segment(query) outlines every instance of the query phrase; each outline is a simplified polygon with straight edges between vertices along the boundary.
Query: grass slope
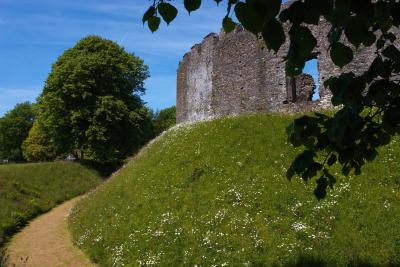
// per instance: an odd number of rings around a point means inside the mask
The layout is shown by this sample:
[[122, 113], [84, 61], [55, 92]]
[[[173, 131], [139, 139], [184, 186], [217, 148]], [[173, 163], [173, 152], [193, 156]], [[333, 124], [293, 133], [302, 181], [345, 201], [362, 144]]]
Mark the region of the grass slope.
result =
[[312, 194], [314, 183], [304, 184], [298, 178], [289, 183], [285, 177], [285, 171], [296, 152], [286, 142], [284, 129], [293, 118], [273, 115], [255, 115], [223, 119], [179, 127], [169, 131], [148, 148], [145, 152], [92, 195], [77, 206], [70, 219], [70, 226], [77, 245], [82, 248], [97, 262], [104, 266], [325, 266], [400, 266], [400, 163], [400, 150], [398, 138], [382, 150], [378, 159], [364, 168], [362, 176], [346, 178], [338, 174], [338, 184], [325, 200], [318, 202]]
[[97, 185], [101, 179], [100, 175], [94, 170], [78, 163], [64, 162], [56, 162], [52, 163], [18, 164], [0, 165], [0, 247], [6, 240], [9, 237], [25, 225], [28, 220], [52, 208], [62, 202], [85, 192]]

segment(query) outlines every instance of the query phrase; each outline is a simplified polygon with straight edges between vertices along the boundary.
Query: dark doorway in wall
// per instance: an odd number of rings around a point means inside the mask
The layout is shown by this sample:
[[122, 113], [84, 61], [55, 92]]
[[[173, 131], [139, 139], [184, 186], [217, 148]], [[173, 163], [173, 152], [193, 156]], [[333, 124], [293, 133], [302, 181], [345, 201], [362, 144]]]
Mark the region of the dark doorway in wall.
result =
[[319, 79], [318, 64], [318, 60], [316, 59], [312, 59], [308, 61], [307, 61], [303, 70], [303, 73], [311, 75], [313, 77], [315, 84], [315, 89], [314, 93], [312, 97], [312, 101], [315, 101], [320, 99], [319, 90]]
[[296, 77], [286, 77], [286, 91], [287, 95], [286, 97], [286, 101], [284, 101], [284, 104], [297, 102], [297, 88]]

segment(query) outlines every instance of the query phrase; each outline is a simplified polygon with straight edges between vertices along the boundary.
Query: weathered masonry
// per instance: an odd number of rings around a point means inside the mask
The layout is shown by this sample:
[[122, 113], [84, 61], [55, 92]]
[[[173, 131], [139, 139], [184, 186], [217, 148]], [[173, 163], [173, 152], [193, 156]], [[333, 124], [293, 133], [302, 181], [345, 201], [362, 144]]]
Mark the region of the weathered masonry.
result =
[[[332, 75], [336, 75], [343, 71], [352, 71], [359, 73], [366, 70], [374, 58], [373, 47], [356, 49], [354, 60], [342, 70], [333, 64], [329, 55], [329, 45], [326, 37], [331, 27], [325, 20], [320, 20], [319, 26], [310, 27], [319, 44], [313, 54], [318, 63], [318, 81], [314, 81], [311, 75], [303, 74], [293, 79], [286, 77], [284, 57], [287, 52], [289, 44], [288, 40], [276, 54], [263, 48], [256, 36], [244, 30], [239, 26], [232, 33], [210, 34], [205, 37], [201, 44], [194, 45], [190, 52], [185, 54], [179, 65], [177, 76], [177, 122], [197, 121], [209, 118], [242, 113], [251, 113], [263, 111], [278, 112], [291, 112], [312, 110], [320, 108], [326, 108], [330, 106], [331, 95], [329, 90], [325, 88], [323, 84], [326, 79]], [[319, 88], [319, 100], [311, 101], [317, 83]]]

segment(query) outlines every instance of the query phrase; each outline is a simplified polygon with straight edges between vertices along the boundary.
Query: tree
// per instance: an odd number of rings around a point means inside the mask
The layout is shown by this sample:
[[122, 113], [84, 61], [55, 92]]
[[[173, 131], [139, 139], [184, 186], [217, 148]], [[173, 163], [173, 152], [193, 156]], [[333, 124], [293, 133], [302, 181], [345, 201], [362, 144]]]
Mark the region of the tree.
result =
[[39, 120], [48, 131], [56, 147], [57, 153], [73, 153], [76, 157], [90, 159], [100, 162], [113, 162], [121, 160], [131, 153], [149, 139], [150, 134], [147, 128], [151, 123], [151, 119], [140, 97], [144, 92], [144, 80], [149, 76], [148, 68], [141, 59], [126, 51], [114, 42], [95, 36], [89, 36], [79, 41], [74, 47], [65, 51], [53, 65], [43, 91], [38, 100], [40, 111]]
[[31, 161], [46, 161], [55, 159], [56, 155], [56, 148], [51, 139], [51, 136], [48, 135], [44, 125], [37, 120], [34, 123], [31, 129], [30, 129], [28, 137], [25, 140], [22, 145], [23, 155], [26, 160]]
[[[377, 148], [389, 143], [392, 136], [400, 132], [400, 54], [397, 37], [394, 33], [399, 31], [400, 19], [400, 2], [392, 0], [384, 1], [362, 0], [293, 0], [288, 8], [281, 11], [282, 0], [227, 0], [227, 15], [223, 18], [222, 25], [227, 33], [235, 28], [236, 23], [232, 17], [233, 13], [245, 29], [262, 37], [268, 50], [278, 51], [286, 40], [284, 25], [289, 27], [288, 35], [290, 40], [290, 45], [285, 58], [287, 75], [294, 76], [301, 73], [307, 60], [313, 57], [313, 52], [318, 43], [308, 26], [317, 25], [322, 17], [332, 25], [326, 37], [330, 44], [330, 56], [334, 64], [342, 68], [353, 60], [353, 51], [361, 46], [368, 47], [375, 46], [375, 59], [367, 71], [361, 74], [346, 72], [337, 77], [331, 77], [324, 83], [332, 92], [332, 104], [338, 108], [332, 115], [317, 113], [296, 119], [288, 128], [289, 141], [296, 147], [304, 147], [303, 151], [294, 160], [287, 173], [289, 179], [298, 174], [305, 182], [317, 176], [315, 194], [319, 198], [324, 198], [328, 187], [333, 187], [336, 181], [334, 177], [329, 171], [334, 164], [340, 164], [343, 175], [348, 175], [352, 171], [358, 175], [366, 162], [374, 160], [378, 154]], [[166, 0], [154, 1], [143, 17], [143, 23], [147, 23], [151, 31], [156, 31], [159, 27], [162, 18], [168, 24], [176, 17], [178, 10]], [[190, 13], [201, 7], [201, 0], [184, 0], [185, 9]], [[223, 0], [213, 0], [218, 4]]]
[[157, 135], [168, 129], [176, 124], [176, 108], [177, 107], [174, 106], [167, 108], [157, 112], [153, 115], [153, 120], [154, 134]]
[[22, 149], [21, 147], [23, 142], [26, 138], [31, 127], [35, 119], [35, 112], [32, 104], [27, 102], [18, 104], [11, 110], [6, 113], [0, 120], [0, 158], [8, 159], [12, 161], [23, 161]]

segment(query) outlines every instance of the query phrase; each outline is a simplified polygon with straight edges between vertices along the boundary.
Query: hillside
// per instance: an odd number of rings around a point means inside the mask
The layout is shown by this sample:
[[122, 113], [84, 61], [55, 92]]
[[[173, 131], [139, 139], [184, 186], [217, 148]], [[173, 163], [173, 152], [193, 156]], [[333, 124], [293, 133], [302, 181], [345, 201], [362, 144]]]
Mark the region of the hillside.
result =
[[285, 177], [285, 171], [296, 152], [285, 140], [285, 127], [294, 118], [274, 115], [255, 115], [230, 118], [176, 127], [165, 134], [97, 191], [78, 205], [70, 218], [70, 225], [76, 244], [87, 252], [93, 260], [104, 266], [315, 266], [400, 266], [400, 230], [398, 226], [400, 219], [400, 154], [399, 137], [381, 151], [379, 158], [364, 168], [362, 176], [352, 176], [348, 178], [338, 175], [338, 184], [325, 200], [318, 202], [312, 194], [314, 183], [305, 184], [298, 179], [288, 182]]
[[68, 199], [86, 192], [97, 185], [101, 181], [101, 177], [98, 172], [88, 167], [78, 163], [66, 162], [54, 162], [50, 163], [18, 164], [0, 165], [0, 248], [5, 240], [25, 225], [28, 220], [52, 208], [58, 204]]

